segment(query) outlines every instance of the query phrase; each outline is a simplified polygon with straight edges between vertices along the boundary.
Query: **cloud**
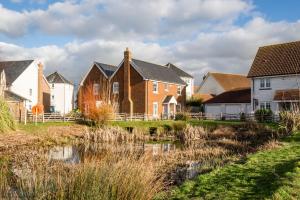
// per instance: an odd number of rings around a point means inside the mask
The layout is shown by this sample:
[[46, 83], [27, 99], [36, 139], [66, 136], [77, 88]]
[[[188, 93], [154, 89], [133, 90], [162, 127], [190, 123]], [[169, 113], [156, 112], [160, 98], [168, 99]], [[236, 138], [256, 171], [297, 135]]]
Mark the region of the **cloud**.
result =
[[39, 9], [28, 11], [13, 11], [5, 8], [5, 12], [11, 14], [8, 16], [18, 16], [12, 23], [8, 20], [1, 20], [5, 13], [0, 12], [0, 23], [4, 26], [8, 26], [11, 24], [23, 24], [23, 29], [20, 33], [16, 34], [16, 30], [12, 27], [0, 31], [9, 36], [21, 36], [35, 30], [51, 35], [59, 35], [74, 36], [81, 38], [95, 39], [100, 37], [110, 39], [126, 39], [134, 37], [140, 39], [154, 39], [182, 35], [182, 34], [193, 36], [200, 29], [206, 29], [216, 23], [220, 23], [224, 22], [229, 23], [233, 22], [239, 15], [247, 13], [252, 8], [252, 4], [248, 1], [242, 0], [166, 0], [162, 1], [156, 0], [151, 1], [145, 0], [129, 0], [125, 1], [113, 0], [83, 0], [79, 1], [67, 1], [50, 4], [46, 10]]

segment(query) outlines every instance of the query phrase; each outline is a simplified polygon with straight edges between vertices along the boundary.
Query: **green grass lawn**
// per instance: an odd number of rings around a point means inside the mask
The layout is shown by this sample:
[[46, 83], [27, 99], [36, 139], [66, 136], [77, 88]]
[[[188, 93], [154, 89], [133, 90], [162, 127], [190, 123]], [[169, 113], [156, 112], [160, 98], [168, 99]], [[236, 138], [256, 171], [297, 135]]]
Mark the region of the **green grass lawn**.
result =
[[71, 126], [75, 124], [74, 122], [47, 122], [43, 123], [36, 123], [38, 124], [32, 123], [28, 123], [25, 125], [20, 123], [19, 125], [18, 123], [17, 129], [30, 133], [33, 133], [42, 131], [49, 127], [58, 126]]
[[183, 185], [173, 190], [171, 199], [255, 199], [300, 199], [300, 134], [299, 132], [284, 140], [284, 146], [271, 150], [259, 152], [249, 156], [245, 160], [238, 163], [228, 165], [222, 168], [217, 169], [207, 174], [201, 175], [194, 180], [185, 182]]

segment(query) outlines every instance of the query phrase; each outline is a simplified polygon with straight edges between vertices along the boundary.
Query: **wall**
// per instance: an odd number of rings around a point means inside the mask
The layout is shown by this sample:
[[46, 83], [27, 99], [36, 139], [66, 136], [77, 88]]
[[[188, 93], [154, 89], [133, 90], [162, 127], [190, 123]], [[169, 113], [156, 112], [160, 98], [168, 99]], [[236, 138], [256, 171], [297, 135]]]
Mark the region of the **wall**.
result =
[[271, 102], [271, 110], [276, 113], [279, 111], [278, 104], [278, 103], [273, 101], [276, 89], [277, 90], [294, 89], [298, 89], [300, 85], [300, 75], [291, 75], [289, 76], [285, 76], [269, 77], [270, 79], [271, 85], [271, 89], [261, 89], [260, 86], [260, 78], [253, 78], [252, 91], [251, 89], [252, 95], [251, 101], [252, 105], [252, 110], [253, 108], [253, 99], [258, 99], [258, 103], [259, 103], [256, 109], [259, 109], [260, 102]]
[[197, 93], [204, 94], [212, 94], [217, 95], [223, 93], [225, 91], [211, 75], [209, 75], [206, 77], [207, 78], [203, 80]]
[[[36, 61], [33, 61], [26, 69], [13, 83], [10, 87], [9, 90], [10, 90], [15, 93], [30, 100], [31, 101], [26, 101], [26, 107], [27, 109], [31, 110], [32, 106], [36, 105], [38, 100], [38, 66]], [[32, 95], [30, 95], [29, 90], [32, 89]]]
[[191, 98], [194, 93], [194, 80], [193, 78], [181, 77], [182, 80], [186, 83], [187, 83], [186, 90], [186, 97], [187, 99]]
[[239, 114], [243, 112], [244, 113], [250, 113], [251, 111], [251, 104], [249, 103], [237, 103], [233, 104], [225, 103], [219, 104], [215, 103], [217, 104], [205, 104], [205, 113], [214, 117], [216, 116], [220, 116], [221, 113], [232, 114]]
[[[66, 114], [73, 110], [73, 94], [74, 86], [69, 84], [60, 83], [51, 84], [51, 107], [52, 106], [56, 107], [55, 108], [55, 112], [58, 112], [62, 114]], [[52, 87], [53, 85], [55, 86], [53, 87]]]
[[50, 87], [48, 83], [45, 79], [46, 78], [41, 79], [43, 80], [42, 84], [43, 98], [44, 112], [50, 112], [50, 106], [51, 102], [50, 95], [51, 97], [50, 91], [51, 93]]
[[177, 95], [177, 88], [178, 84], [167, 83], [169, 84], [169, 90], [167, 91], [165, 91], [165, 83], [163, 82], [158, 82], [158, 92], [157, 94], [153, 92], [153, 81], [147, 81], [148, 91], [148, 113], [146, 114], [152, 115], [153, 113], [153, 103], [156, 102], [158, 103], [158, 112], [160, 116], [163, 112], [163, 102], [166, 96], [171, 95], [175, 97], [177, 101], [177, 104], [181, 104], [181, 107], [183, 111], [184, 109], [186, 96], [185, 95], [186, 91], [184, 86], [182, 86], [182, 88], [181, 95]]

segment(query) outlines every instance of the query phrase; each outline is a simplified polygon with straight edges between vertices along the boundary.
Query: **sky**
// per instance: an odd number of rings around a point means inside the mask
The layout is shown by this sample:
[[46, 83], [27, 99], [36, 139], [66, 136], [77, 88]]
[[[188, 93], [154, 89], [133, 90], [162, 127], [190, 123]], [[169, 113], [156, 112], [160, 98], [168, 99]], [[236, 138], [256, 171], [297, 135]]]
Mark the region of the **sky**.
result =
[[109, 64], [118, 65], [123, 57], [123, 52], [127, 46], [132, 52], [134, 58], [152, 62], [163, 65], [170, 62], [175, 64], [194, 76], [198, 85], [207, 72], [217, 72], [247, 74], [257, 51], [260, 46], [300, 40], [300, 0], [150, 0], [68, 0], [64, 1], [46, 0], [0, 0], [0, 60], [13, 60], [36, 59], [40, 60], [45, 64], [45, 75], [57, 71], [77, 85], [95, 61]]

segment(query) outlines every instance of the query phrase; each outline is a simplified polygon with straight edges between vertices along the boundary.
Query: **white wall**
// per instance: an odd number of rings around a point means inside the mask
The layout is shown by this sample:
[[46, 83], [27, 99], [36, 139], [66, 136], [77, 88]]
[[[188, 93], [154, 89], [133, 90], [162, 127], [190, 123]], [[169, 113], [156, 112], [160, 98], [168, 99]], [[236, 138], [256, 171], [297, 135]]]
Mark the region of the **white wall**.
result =
[[[62, 114], [66, 114], [72, 111], [73, 109], [73, 98], [74, 86], [69, 84], [59, 83], [55, 83], [53, 88], [53, 84], [50, 83], [50, 94], [51, 92], [50, 98], [51, 106], [54, 106], [55, 110], [55, 112], [58, 112]], [[53, 97], [54, 95], [54, 99]]]
[[218, 95], [226, 91], [219, 85], [219, 84], [212, 76], [208, 74], [206, 78], [203, 80], [197, 93], [202, 94], [211, 94]]
[[[31, 109], [31, 107], [37, 104], [38, 100], [38, 61], [33, 61], [30, 66], [28, 66], [25, 70], [12, 84], [9, 89], [11, 91], [17, 94], [30, 100], [31, 101], [26, 101], [26, 107], [27, 109]], [[32, 89], [32, 95], [30, 95], [30, 89]]]
[[250, 113], [251, 111], [251, 104], [249, 103], [223, 103], [217, 104], [217, 103], [215, 104], [205, 104], [205, 113], [213, 117], [220, 116], [221, 113], [226, 114], [235, 114], [246, 113]]
[[291, 76], [287, 76], [267, 77], [270, 78], [271, 85], [271, 89], [261, 89], [260, 86], [260, 78], [253, 78], [252, 80], [251, 97], [252, 109], [254, 108], [253, 105], [253, 99], [258, 99], [258, 105], [255, 109], [259, 109], [260, 105], [260, 102], [271, 102], [271, 110], [275, 113], [279, 112], [278, 103], [273, 101], [274, 96], [276, 90], [294, 89], [298, 89], [300, 85], [300, 75], [289, 75]]
[[187, 99], [191, 98], [194, 93], [194, 80], [193, 78], [181, 77], [182, 80], [186, 83], [187, 83], [186, 90], [186, 97]]

